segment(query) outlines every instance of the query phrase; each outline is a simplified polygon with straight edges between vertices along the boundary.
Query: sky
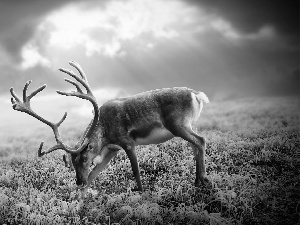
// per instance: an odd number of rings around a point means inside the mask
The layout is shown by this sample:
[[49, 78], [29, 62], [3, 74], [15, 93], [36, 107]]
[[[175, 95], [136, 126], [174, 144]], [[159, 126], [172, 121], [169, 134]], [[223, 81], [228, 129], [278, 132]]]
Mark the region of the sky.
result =
[[299, 96], [299, 2], [295, 0], [286, 2], [279, 0], [256, 0], [250, 1], [230, 0], [75, 0], [32, 0], [20, 1], [0, 0], [0, 102], [1, 114], [0, 123], [2, 127], [33, 121], [19, 112], [14, 112], [11, 107], [9, 90], [12, 86], [20, 97], [26, 80], [33, 80], [29, 89], [33, 90], [44, 84], [48, 85], [44, 91], [32, 99], [32, 104], [38, 112], [54, 120], [59, 120], [66, 109], [71, 115], [78, 115], [90, 118], [91, 107], [88, 102], [56, 94], [55, 90], [72, 91], [72, 86], [63, 80], [67, 75], [60, 72], [58, 68], [74, 69], [67, 63], [72, 60], [79, 63], [85, 72], [100, 105], [109, 99], [126, 96], [153, 89], [183, 86], [205, 92], [212, 101], [249, 97], [280, 96]]

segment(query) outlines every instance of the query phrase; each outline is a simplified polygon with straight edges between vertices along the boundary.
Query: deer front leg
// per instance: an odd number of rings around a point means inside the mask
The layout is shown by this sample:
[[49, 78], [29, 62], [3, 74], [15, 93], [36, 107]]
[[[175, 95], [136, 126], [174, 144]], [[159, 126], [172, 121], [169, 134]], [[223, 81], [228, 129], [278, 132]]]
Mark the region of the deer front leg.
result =
[[72, 162], [71, 155], [72, 154], [66, 154], [68, 155], [64, 154], [63, 157], [63, 162], [65, 163], [65, 167], [69, 168], [70, 170], [74, 171], [74, 166]]
[[137, 185], [137, 189], [135, 188], [134, 187], [133, 191], [138, 191], [142, 192], [143, 190], [143, 189], [140, 177], [139, 167], [136, 153], [134, 145], [131, 145], [126, 148], [126, 153], [131, 163], [131, 165], [134, 177], [135, 177]]
[[106, 166], [110, 161], [113, 157], [115, 157], [120, 149], [123, 149], [119, 146], [110, 144], [102, 148], [100, 155], [95, 157], [94, 162], [96, 165], [93, 169], [89, 174], [87, 184], [82, 190], [82, 196], [84, 197], [88, 189], [92, 182], [98, 175]]

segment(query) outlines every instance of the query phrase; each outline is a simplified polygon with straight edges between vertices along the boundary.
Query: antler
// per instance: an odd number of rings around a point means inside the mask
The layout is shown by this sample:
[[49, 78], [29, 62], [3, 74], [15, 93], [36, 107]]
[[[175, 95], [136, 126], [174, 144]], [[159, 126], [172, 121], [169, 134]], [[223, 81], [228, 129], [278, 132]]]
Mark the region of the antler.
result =
[[83, 137], [80, 140], [76, 146], [80, 145], [75, 149], [63, 143], [58, 129], [67, 116], [67, 111], [64, 115], [60, 121], [56, 123], [53, 123], [45, 119], [38, 115], [31, 109], [30, 102], [31, 98], [46, 88], [46, 84], [40, 87], [27, 96], [27, 91], [28, 87], [32, 81], [31, 80], [26, 83], [23, 90], [23, 102], [22, 102], [11, 87], [10, 91], [12, 96], [11, 101], [13, 105], [13, 109], [19, 111], [24, 112], [30, 115], [51, 127], [54, 133], [57, 144], [43, 152], [42, 153], [43, 141], [40, 145], [38, 152], [38, 156], [42, 156], [51, 152], [55, 150], [60, 149], [64, 150], [69, 153], [77, 153], [82, 151], [88, 144], [88, 140], [93, 132], [97, 124], [99, 115], [99, 108], [96, 99], [92, 93], [85, 74], [79, 64], [73, 61], [69, 62], [69, 64], [74, 67], [78, 70], [81, 77], [77, 76], [73, 71], [64, 69], [59, 69], [59, 70], [68, 74], [75, 79], [88, 91], [85, 95], [78, 84], [71, 80], [65, 78], [66, 81], [72, 84], [77, 88], [77, 92], [73, 92], [69, 93], [65, 92], [57, 91], [58, 94], [69, 96], [75, 96], [84, 99], [89, 100], [93, 104], [94, 108], [94, 118], [85, 132]]
[[12, 96], [11, 101], [13, 105], [13, 109], [19, 111], [24, 112], [30, 115], [51, 127], [55, 135], [55, 137], [57, 144], [46, 151], [45, 152], [41, 152], [43, 144], [43, 141], [40, 145], [40, 147], [38, 151], [38, 155], [41, 156], [45, 154], [49, 153], [55, 150], [60, 149], [66, 150], [68, 152], [72, 152], [71, 148], [65, 144], [64, 144], [62, 140], [59, 132], [58, 129], [62, 122], [66, 119], [67, 115], [67, 111], [65, 113], [61, 120], [57, 123], [53, 123], [45, 119], [38, 115], [31, 109], [30, 102], [31, 98], [35, 96], [38, 93], [45, 89], [46, 85], [46, 84], [40, 87], [27, 96], [27, 90], [29, 86], [32, 81], [30, 80], [26, 82], [26, 83], [23, 90], [23, 102], [22, 102], [11, 87], [10, 91]]
[[86, 139], [90, 138], [97, 124], [100, 112], [99, 109], [96, 99], [92, 92], [86, 76], [79, 64], [73, 61], [70, 61], [69, 64], [78, 70], [79, 73], [81, 77], [77, 75], [71, 70], [69, 70], [61, 68], [59, 70], [65, 73], [66, 73], [72, 77], [77, 81], [86, 89], [87, 93], [84, 93], [78, 84], [75, 82], [66, 78], [65, 79], [66, 82], [70, 83], [76, 87], [77, 91], [67, 92], [57, 91], [57, 93], [62, 95], [69, 96], [75, 96], [89, 101], [92, 103], [94, 110], [94, 116], [93, 121], [89, 125], [83, 137], [79, 142], [83, 141], [83, 143], [79, 148], [82, 148], [83, 144], [88, 141]]

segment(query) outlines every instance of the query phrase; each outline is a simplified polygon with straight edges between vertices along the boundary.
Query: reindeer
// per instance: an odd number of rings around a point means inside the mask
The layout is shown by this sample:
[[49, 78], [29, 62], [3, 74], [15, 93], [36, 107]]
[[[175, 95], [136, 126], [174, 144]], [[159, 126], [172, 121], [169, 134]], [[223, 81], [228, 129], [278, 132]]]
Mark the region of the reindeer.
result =
[[[71, 155], [71, 160], [76, 173], [76, 183], [81, 190], [86, 191], [95, 177], [102, 171], [114, 156], [121, 150], [125, 151], [131, 163], [133, 174], [136, 180], [137, 186], [134, 190], [143, 191], [142, 183], [140, 177], [139, 167], [136, 153], [135, 146], [140, 145], [156, 144], [164, 142], [174, 137], [180, 137], [189, 142], [192, 147], [196, 164], [196, 171], [195, 186], [198, 187], [209, 182], [206, 176], [204, 157], [205, 155], [205, 139], [192, 130], [194, 124], [195, 125], [199, 117], [204, 104], [209, 102], [207, 96], [202, 92], [195, 91], [191, 89], [183, 87], [159, 89], [138, 94], [130, 97], [113, 99], [105, 103], [99, 107], [88, 82], [86, 75], [78, 63], [72, 61], [68, 63], [78, 70], [79, 74], [78, 76], [71, 70], [60, 68], [59, 70], [73, 77], [78, 82], [65, 78], [65, 81], [75, 86], [78, 91], [67, 92], [57, 91], [58, 95], [73, 96], [90, 101], [93, 106], [94, 116], [78, 143], [71, 147], [64, 143], [59, 132], [59, 127], [67, 116], [67, 111], [59, 122], [55, 123], [49, 121], [36, 114], [31, 108], [30, 101], [33, 97], [45, 88], [46, 84], [38, 88], [29, 95], [26, 94], [31, 81], [27, 82], [23, 90], [23, 103], [11, 87], [10, 91], [12, 96], [11, 100], [14, 110], [24, 112], [34, 117], [52, 128], [57, 144], [42, 152], [43, 145], [43, 141], [40, 145], [38, 152], [39, 157], [59, 149], [63, 150]], [[89, 174], [90, 165], [96, 164]], [[85, 87], [86, 93], [83, 91], [81, 86]]]

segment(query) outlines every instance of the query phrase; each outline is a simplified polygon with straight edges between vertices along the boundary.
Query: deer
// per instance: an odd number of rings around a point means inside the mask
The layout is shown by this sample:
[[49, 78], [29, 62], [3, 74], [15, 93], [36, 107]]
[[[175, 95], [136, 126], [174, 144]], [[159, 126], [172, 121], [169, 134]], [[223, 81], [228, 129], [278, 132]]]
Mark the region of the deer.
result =
[[[79, 75], [68, 69], [60, 68], [59, 70], [64, 73], [75, 79], [75, 81], [65, 78], [65, 81], [75, 86], [76, 91], [67, 92], [55, 91], [60, 95], [77, 97], [89, 101], [93, 107], [93, 118], [82, 135], [74, 146], [70, 146], [64, 143], [60, 134], [59, 128], [67, 116], [67, 111], [57, 123], [53, 123], [38, 115], [33, 111], [30, 105], [30, 100], [37, 94], [46, 88], [46, 83], [27, 96], [27, 91], [31, 81], [26, 82], [23, 91], [23, 101], [15, 94], [13, 87], [10, 89], [12, 106], [14, 110], [20, 111], [26, 113], [44, 123], [52, 128], [56, 142], [55, 145], [43, 151], [43, 146], [44, 142], [41, 142], [38, 152], [38, 157], [41, 157], [54, 151], [60, 149], [70, 154], [71, 162], [74, 168], [76, 175], [76, 185], [84, 192], [89, 188], [92, 182], [111, 160], [117, 155], [120, 150], [124, 150], [131, 163], [132, 171], [136, 181], [135, 191], [143, 192], [143, 188], [140, 176], [138, 160], [135, 147], [139, 145], [159, 144], [168, 140], [174, 137], [179, 137], [190, 143], [196, 163], [196, 170], [195, 187], [208, 184], [209, 180], [206, 174], [205, 163], [205, 155], [206, 143], [205, 138], [197, 134], [193, 129], [200, 116], [204, 103], [209, 103], [208, 97], [203, 93], [184, 87], [166, 88], [149, 91], [137, 94], [129, 97], [117, 98], [107, 101], [100, 108], [88, 82], [87, 77], [79, 64], [74, 61], [68, 63], [77, 70]], [[90, 171], [92, 164], [96, 165]]]

